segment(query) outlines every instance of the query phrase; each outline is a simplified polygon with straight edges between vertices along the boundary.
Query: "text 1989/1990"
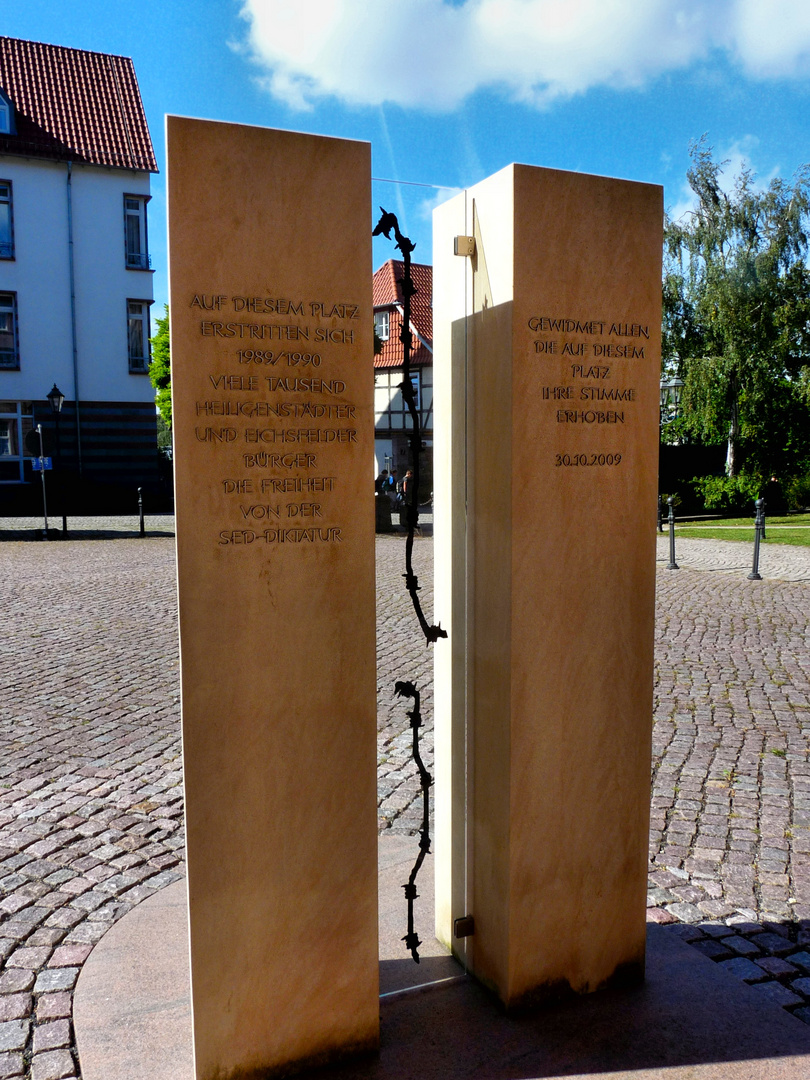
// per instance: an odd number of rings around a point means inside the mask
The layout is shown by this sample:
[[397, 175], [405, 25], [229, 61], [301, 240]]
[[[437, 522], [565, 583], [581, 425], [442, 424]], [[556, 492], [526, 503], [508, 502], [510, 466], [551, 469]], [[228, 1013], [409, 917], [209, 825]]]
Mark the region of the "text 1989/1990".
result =
[[622, 459], [622, 454], [618, 453], [598, 454], [593, 453], [591, 454], [577, 454], [571, 455], [565, 454], [561, 455], [559, 454], [555, 455], [555, 466], [612, 466], [619, 465]]
[[287, 366], [308, 366], [319, 367], [321, 363], [321, 355], [314, 353], [284, 352], [275, 352], [256, 350], [238, 350], [239, 363], [244, 364], [275, 365], [286, 360]]

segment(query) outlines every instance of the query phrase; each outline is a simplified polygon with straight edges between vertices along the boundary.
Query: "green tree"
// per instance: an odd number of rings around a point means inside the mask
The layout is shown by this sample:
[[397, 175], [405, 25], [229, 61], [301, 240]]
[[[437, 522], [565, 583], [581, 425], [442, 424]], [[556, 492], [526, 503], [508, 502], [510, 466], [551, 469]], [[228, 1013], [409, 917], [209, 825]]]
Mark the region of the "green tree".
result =
[[753, 171], [743, 166], [728, 193], [720, 184], [725, 162], [716, 162], [705, 138], [690, 147], [691, 165], [686, 175], [697, 204], [682, 220], [665, 222], [663, 301], [664, 371], [679, 374], [684, 381], [679, 417], [665, 429], [665, 436], [707, 444], [727, 443], [727, 476], [792, 477], [810, 467], [810, 400], [806, 391], [810, 359], [810, 276], [806, 262], [808, 246], [807, 225], [810, 212], [810, 169], [804, 165], [790, 182], [774, 178], [765, 190], [757, 187]]
[[164, 305], [164, 316], [156, 319], [157, 331], [151, 339], [152, 351], [152, 359], [149, 370], [151, 382], [156, 391], [156, 406], [166, 426], [170, 431], [172, 422], [171, 399], [171, 378], [169, 324], [169, 312], [168, 305]]

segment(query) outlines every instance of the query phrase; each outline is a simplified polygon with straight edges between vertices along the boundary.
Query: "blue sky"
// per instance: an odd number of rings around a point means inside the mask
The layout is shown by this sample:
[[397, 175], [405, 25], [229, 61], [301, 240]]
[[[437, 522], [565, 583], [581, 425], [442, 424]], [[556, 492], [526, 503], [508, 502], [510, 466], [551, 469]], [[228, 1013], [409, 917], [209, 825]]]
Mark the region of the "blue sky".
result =
[[[99, 0], [0, 0], [0, 34], [132, 56], [162, 174], [154, 178], [149, 227], [158, 314], [167, 296], [164, 178], [165, 174], [164, 113], [172, 113], [299, 130], [371, 141], [373, 176], [435, 187], [374, 182], [373, 201], [399, 214], [402, 229], [418, 243], [414, 259], [431, 260], [430, 210], [437, 201], [515, 161], [664, 184], [666, 207], [679, 213], [687, 204], [685, 181], [689, 143], [706, 132], [718, 155], [737, 166], [744, 157], [765, 181], [774, 175], [789, 176], [810, 157], [810, 4], [805, 0], [250, 0], [145, 0], [130, 8]], [[396, 253], [385, 240], [375, 241], [374, 266]]]

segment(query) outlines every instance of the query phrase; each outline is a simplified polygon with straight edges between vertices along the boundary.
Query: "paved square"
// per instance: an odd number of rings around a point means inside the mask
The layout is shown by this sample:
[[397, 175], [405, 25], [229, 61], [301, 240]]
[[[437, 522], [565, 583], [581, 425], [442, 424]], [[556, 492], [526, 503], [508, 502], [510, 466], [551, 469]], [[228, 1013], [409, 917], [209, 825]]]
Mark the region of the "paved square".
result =
[[[78, 1075], [69, 1001], [79, 970], [96, 940], [134, 904], [182, 875], [183, 842], [174, 553], [170, 519], [148, 519], [146, 539], [138, 539], [135, 521], [81, 521], [81, 541], [32, 543], [32, 523], [0, 521], [0, 579], [4, 582], [0, 730], [0, 1077], [31, 1075], [57, 1066], [60, 1076]], [[679, 571], [666, 572], [665, 541], [659, 548], [649, 914], [804, 1019], [810, 1017], [810, 637], [810, 550], [764, 547], [761, 582], [747, 582], [747, 546], [687, 541], [678, 544]], [[411, 758], [407, 703], [393, 697], [393, 683], [407, 677], [421, 686], [425, 718], [432, 721], [432, 654], [418, 635], [402, 579], [404, 547], [401, 535], [377, 538], [379, 827], [412, 834], [419, 824], [418, 779]], [[432, 544], [428, 536], [417, 539], [414, 559], [426, 612], [432, 612]], [[431, 726], [422, 742], [426, 765], [432, 770]]]

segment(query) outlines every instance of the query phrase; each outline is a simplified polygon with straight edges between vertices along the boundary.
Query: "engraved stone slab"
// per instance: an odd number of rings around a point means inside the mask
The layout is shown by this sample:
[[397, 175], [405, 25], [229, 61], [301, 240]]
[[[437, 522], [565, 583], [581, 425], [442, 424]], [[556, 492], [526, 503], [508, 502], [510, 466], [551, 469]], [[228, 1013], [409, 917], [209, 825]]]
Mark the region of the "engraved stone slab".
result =
[[[643, 972], [652, 695], [662, 220], [662, 189], [648, 185], [513, 165], [445, 204], [434, 214], [436, 612], [450, 623], [450, 641], [436, 646], [437, 932], [510, 1007], [569, 990], [588, 993], [611, 980], [639, 978]], [[474, 235], [476, 252], [468, 259], [453, 255], [454, 236]], [[453, 919], [473, 915], [474, 936], [454, 940]]]
[[378, 1034], [374, 516], [369, 477], [373, 458], [370, 153], [368, 144], [169, 116], [167, 120], [173, 405], [193, 1020], [196, 1079], [267, 1076], [291, 1063], [322, 1060], [377, 1044]]

